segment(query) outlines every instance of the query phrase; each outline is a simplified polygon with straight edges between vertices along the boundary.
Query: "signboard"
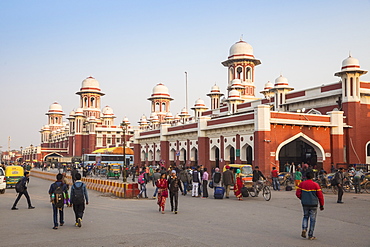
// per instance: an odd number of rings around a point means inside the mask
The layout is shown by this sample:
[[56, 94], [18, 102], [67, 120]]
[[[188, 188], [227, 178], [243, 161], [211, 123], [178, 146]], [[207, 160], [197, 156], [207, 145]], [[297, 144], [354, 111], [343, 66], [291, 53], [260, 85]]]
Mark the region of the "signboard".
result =
[[277, 154], [274, 152], [270, 152], [270, 156], [275, 156]]
[[236, 149], [236, 156], [239, 157], [240, 157], [240, 149]]
[[180, 151], [176, 151], [176, 156], [180, 156]]
[[331, 153], [325, 153], [325, 157], [331, 157]]

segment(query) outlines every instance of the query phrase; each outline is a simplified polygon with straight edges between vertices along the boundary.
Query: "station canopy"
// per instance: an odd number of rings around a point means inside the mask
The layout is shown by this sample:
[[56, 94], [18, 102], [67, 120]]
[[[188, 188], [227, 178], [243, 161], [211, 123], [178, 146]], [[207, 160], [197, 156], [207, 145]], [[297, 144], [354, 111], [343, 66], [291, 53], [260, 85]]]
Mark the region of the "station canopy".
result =
[[[98, 154], [96, 153], [103, 154], [116, 154], [123, 155], [123, 148], [121, 147], [114, 147], [110, 148], [106, 148], [98, 149], [92, 152], [93, 153]], [[125, 154], [128, 155], [134, 155], [134, 152], [131, 148], [125, 147]]]

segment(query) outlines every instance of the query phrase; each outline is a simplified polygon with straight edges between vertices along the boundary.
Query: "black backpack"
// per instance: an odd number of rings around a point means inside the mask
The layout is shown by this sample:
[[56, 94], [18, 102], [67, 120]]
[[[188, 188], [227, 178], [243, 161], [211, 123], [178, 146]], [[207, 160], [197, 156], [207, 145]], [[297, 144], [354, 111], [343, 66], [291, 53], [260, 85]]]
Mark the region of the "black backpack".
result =
[[215, 175], [214, 176], [213, 179], [214, 183], [219, 183], [221, 180], [221, 173], [217, 172], [213, 174]]
[[72, 199], [73, 204], [79, 205], [77, 204], [83, 204], [84, 202], [84, 198], [83, 185], [82, 183], [80, 187], [75, 186], [77, 185], [73, 185], [74, 187], [74, 195]]
[[64, 205], [64, 198], [65, 200], [64, 196], [63, 185], [65, 184], [61, 184], [60, 186], [57, 186], [55, 183], [56, 189], [54, 191], [54, 203], [57, 209], [58, 208], [62, 208]]
[[21, 179], [16, 183], [15, 188], [16, 192], [19, 193], [23, 193], [25, 189], [23, 185], [23, 179]]

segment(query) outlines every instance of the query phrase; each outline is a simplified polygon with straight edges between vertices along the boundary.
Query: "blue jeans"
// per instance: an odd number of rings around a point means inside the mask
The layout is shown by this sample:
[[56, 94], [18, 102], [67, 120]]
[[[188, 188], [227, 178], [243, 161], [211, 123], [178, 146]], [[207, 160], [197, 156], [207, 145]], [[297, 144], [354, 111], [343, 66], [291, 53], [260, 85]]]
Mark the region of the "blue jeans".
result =
[[142, 184], [140, 184], [140, 188], [141, 190], [138, 196], [139, 198], [143, 193], [144, 191], [145, 197], [146, 199], [147, 197], [146, 184], [144, 183]]
[[188, 186], [188, 182], [183, 182], [183, 189], [184, 187], [183, 192], [185, 196], [187, 193]]
[[158, 188], [157, 186], [153, 195], [153, 197], [157, 197], [156, 196], [158, 192]]
[[308, 221], [310, 218], [310, 226], [308, 234], [308, 237], [312, 237], [313, 235], [314, 230], [316, 221], [317, 209], [317, 207], [315, 207], [303, 206], [303, 210], [304, 214], [302, 224], [302, 230], [307, 230], [308, 226]]
[[64, 211], [63, 213], [64, 207], [62, 207], [60, 211], [58, 208], [54, 205], [56, 204], [52, 204], [53, 210], [53, 216], [54, 226], [57, 227], [58, 227], [58, 213], [59, 211], [59, 217], [60, 221], [59, 222], [62, 224], [64, 224]]
[[279, 178], [277, 177], [272, 177], [272, 182], [274, 191], [275, 190], [280, 190], [280, 185]]

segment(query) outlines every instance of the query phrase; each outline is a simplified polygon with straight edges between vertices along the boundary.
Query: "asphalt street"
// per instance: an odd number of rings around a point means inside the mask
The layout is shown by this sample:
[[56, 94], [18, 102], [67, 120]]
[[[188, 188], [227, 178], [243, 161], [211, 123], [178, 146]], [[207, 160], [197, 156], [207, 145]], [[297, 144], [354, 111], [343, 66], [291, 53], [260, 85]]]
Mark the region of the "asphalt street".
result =
[[[72, 208], [65, 208], [65, 225], [56, 230], [52, 230], [52, 210], [49, 200], [48, 190], [51, 182], [37, 178], [31, 176], [29, 187], [30, 196], [35, 209], [27, 209], [27, 204], [25, 198], [20, 199], [17, 212], [10, 209], [16, 197], [15, 189], [7, 189], [6, 193], [0, 195], [0, 246], [370, 246], [370, 194], [363, 194], [345, 193], [344, 198], [344, 204], [337, 204], [335, 194], [325, 194], [325, 211], [318, 212], [315, 235], [318, 239], [311, 241], [300, 237], [301, 230], [302, 212], [300, 202], [295, 196], [295, 191], [288, 191], [273, 192], [271, 201], [265, 201], [262, 197], [254, 198], [246, 198], [242, 201], [237, 201], [233, 195], [230, 199], [217, 200], [213, 198], [213, 193], [209, 188], [210, 198], [205, 199], [179, 195], [179, 211], [177, 215], [170, 212], [169, 199], [167, 202], [165, 214], [159, 214], [155, 199], [120, 199], [107, 194], [89, 190], [90, 204], [86, 206], [82, 227], [74, 227], [74, 216]], [[148, 184], [148, 196], [152, 197], [154, 189], [151, 184]]]

